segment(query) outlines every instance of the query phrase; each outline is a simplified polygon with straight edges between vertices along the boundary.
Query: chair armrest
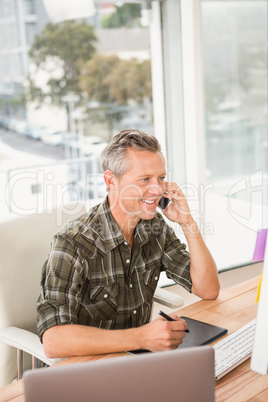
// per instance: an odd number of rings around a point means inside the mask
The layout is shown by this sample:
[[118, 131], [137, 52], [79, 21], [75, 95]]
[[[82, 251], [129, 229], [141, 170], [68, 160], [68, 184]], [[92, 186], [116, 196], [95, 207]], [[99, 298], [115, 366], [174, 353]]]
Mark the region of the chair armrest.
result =
[[174, 309], [177, 308], [181, 307], [184, 303], [185, 299], [182, 297], [166, 290], [159, 287], [157, 287], [155, 291], [154, 297], [154, 301], [155, 301], [166, 306]]
[[0, 342], [9, 345], [25, 352], [35, 357], [39, 360], [50, 366], [64, 359], [50, 359], [46, 357], [42, 343], [40, 341], [38, 336], [26, 330], [15, 327], [8, 327], [0, 330]]

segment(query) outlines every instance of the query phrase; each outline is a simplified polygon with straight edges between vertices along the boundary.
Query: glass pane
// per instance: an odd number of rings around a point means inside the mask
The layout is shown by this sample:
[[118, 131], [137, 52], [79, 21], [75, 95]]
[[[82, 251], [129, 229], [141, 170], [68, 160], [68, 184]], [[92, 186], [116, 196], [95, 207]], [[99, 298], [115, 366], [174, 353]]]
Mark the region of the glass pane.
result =
[[33, 42], [35, 35], [37, 31], [37, 27], [35, 22], [28, 22], [25, 24], [26, 36], [26, 40], [27, 44], [31, 44]]
[[206, 196], [206, 219], [214, 225], [214, 236], [207, 236], [207, 242], [219, 263], [220, 268], [251, 261], [253, 253], [257, 230], [267, 226], [267, 158], [268, 152], [267, 129], [267, 1], [211, 1], [201, 0], [202, 18], [202, 34], [206, 133], [206, 183], [208, 190]]
[[36, 10], [36, 0], [23, 0], [23, 6], [25, 15], [26, 14], [35, 14]]
[[0, 57], [0, 135], [1, 157], [0, 186], [0, 219], [8, 217], [11, 213], [22, 214], [40, 212], [53, 206], [78, 199], [86, 200], [104, 198], [106, 191], [100, 165], [100, 152], [117, 132], [126, 128], [138, 128], [154, 134], [152, 103], [150, 45], [149, 27], [142, 24], [141, 4], [119, 3], [98, 3], [81, 0], [74, 2], [38, 2], [27, 0], [13, 2], [0, 0]]

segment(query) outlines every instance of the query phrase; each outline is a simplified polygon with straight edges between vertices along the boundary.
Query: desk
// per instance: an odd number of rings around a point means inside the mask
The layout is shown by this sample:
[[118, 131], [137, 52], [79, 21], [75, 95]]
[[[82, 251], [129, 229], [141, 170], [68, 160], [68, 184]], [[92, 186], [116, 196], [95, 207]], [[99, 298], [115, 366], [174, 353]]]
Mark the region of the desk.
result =
[[[217, 300], [211, 301], [200, 301], [179, 310], [179, 315], [183, 315], [191, 317], [228, 328], [230, 334], [256, 317], [257, 306], [255, 302], [257, 286], [259, 277], [257, 277], [222, 292]], [[250, 370], [250, 359], [216, 382], [216, 387], [215, 398], [216, 402], [244, 402], [254, 399], [254, 401], [268, 401], [268, 376], [262, 376]], [[0, 389], [0, 401], [25, 402], [23, 384], [23, 380], [13, 384]], [[70, 364], [85, 361], [91, 361], [109, 357], [115, 357], [123, 354], [118, 353], [107, 355], [75, 357], [69, 358], [56, 365]]]

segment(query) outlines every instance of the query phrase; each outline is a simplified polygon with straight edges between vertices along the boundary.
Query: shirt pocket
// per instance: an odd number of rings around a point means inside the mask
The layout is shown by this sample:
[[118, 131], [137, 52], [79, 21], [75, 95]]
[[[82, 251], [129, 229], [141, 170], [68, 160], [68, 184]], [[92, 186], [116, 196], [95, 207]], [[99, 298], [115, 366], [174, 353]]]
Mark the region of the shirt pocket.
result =
[[144, 281], [146, 292], [146, 300], [148, 303], [152, 303], [153, 296], [159, 279], [161, 268], [160, 270], [160, 266], [158, 266], [151, 269], [146, 269], [144, 275]]
[[88, 308], [94, 319], [102, 321], [105, 321], [113, 319], [116, 316], [118, 299], [119, 289], [119, 284], [114, 283], [110, 285], [92, 287], [90, 291], [90, 299], [89, 303]]

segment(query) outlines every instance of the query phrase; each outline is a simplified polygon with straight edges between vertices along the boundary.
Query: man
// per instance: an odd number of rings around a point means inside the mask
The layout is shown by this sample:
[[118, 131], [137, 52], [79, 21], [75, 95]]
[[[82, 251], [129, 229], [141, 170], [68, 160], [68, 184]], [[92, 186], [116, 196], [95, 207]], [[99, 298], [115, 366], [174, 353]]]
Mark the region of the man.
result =
[[[216, 265], [201, 236], [196, 223], [191, 216], [187, 202], [182, 192], [176, 184], [165, 181], [166, 174], [165, 163], [160, 146], [155, 137], [136, 130], [124, 130], [114, 137], [102, 154], [102, 164], [108, 195], [104, 202], [92, 209], [73, 224], [65, 227], [54, 236], [50, 252], [42, 271], [41, 292], [38, 302], [38, 331], [48, 357], [64, 357], [115, 352], [127, 350], [144, 349], [155, 351], [175, 348], [182, 343], [187, 327], [186, 323], [174, 314], [175, 321], [167, 321], [160, 317], [149, 323], [152, 300], [161, 270], [165, 270], [168, 276], [188, 290], [205, 299], [215, 299], [219, 292], [219, 285]], [[173, 200], [163, 214], [171, 221], [180, 225], [187, 239], [190, 254], [185, 250], [186, 246], [182, 244], [157, 210], [158, 202], [162, 196]]]

